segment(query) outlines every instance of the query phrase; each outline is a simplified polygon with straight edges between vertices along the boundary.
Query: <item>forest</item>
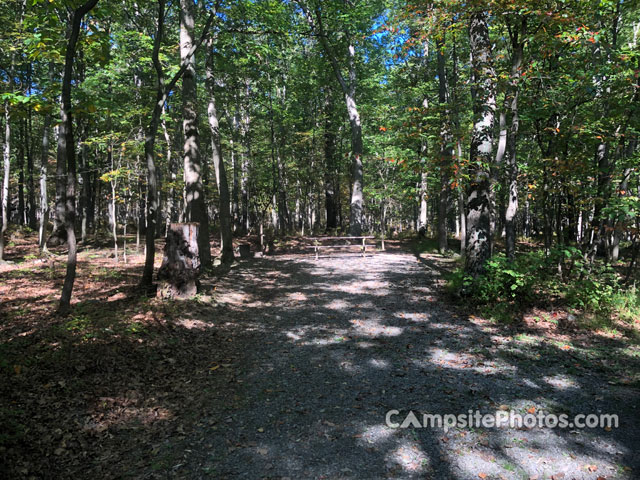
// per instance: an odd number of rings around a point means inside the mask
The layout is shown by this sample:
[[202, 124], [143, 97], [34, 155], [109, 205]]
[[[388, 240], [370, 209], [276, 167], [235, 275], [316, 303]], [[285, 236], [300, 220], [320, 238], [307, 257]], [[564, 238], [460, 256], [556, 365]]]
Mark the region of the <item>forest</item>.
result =
[[[0, 0], [0, 142], [2, 146], [0, 259], [0, 469], [11, 478], [530, 478], [633, 479], [640, 469], [637, 405], [640, 398], [640, 144], [640, 3], [636, 0], [417, 0]], [[483, 410], [565, 413], [617, 413], [621, 427], [589, 430], [514, 429], [395, 430], [384, 424], [384, 412], [432, 409], [432, 413], [465, 412], [473, 406]], [[162, 285], [167, 275], [186, 275], [195, 288], [185, 299], [166, 298]], [[196, 232], [186, 247], [172, 245], [177, 231]], [[300, 397], [296, 383], [306, 386], [308, 397]], [[297, 428], [311, 433], [313, 440], [303, 440]]]

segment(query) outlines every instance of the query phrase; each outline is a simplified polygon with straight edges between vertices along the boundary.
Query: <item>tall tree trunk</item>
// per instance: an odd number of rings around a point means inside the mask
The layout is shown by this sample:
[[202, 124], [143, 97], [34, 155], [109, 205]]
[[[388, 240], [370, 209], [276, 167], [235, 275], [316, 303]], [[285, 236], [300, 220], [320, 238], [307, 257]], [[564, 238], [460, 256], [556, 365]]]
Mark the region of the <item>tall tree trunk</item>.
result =
[[518, 209], [518, 185], [517, 144], [519, 125], [519, 116], [518, 105], [519, 89], [518, 82], [521, 75], [524, 45], [526, 33], [526, 17], [522, 17], [520, 30], [515, 29], [511, 32], [512, 52], [512, 62], [510, 76], [510, 90], [509, 95], [511, 115], [511, 124], [507, 139], [506, 172], [506, 184], [504, 189], [507, 195], [507, 206], [505, 212], [505, 248], [507, 257], [511, 262], [515, 257], [516, 234], [515, 219]]
[[[159, 207], [158, 186], [158, 176], [155, 163], [155, 142], [163, 108], [170, 93], [189, 66], [189, 61], [199, 48], [207, 36], [215, 13], [210, 14], [202, 34], [197, 43], [191, 45], [186, 53], [180, 55], [184, 57], [179, 70], [165, 87], [163, 67], [158, 58], [164, 30], [165, 0], [158, 0], [158, 19], [152, 54], [152, 60], [156, 74], [156, 99], [148, 127], [145, 134], [145, 155], [147, 166], [147, 196], [146, 203], [145, 262], [140, 287], [148, 289], [152, 286], [155, 254], [155, 241], [157, 216], [157, 211]], [[207, 251], [210, 251], [207, 236]]]
[[[324, 156], [325, 162], [324, 181], [326, 219], [326, 230], [328, 231], [336, 229], [338, 225], [337, 213], [336, 190], [335, 186], [336, 180], [336, 134], [333, 122], [333, 103], [331, 97], [331, 91], [326, 93], [325, 104], [324, 147]], [[313, 226], [309, 225], [311, 231]]]
[[[241, 124], [242, 142], [244, 148], [241, 155], [240, 174], [240, 193], [241, 201], [240, 205], [241, 211], [241, 230], [248, 234], [251, 226], [250, 218], [249, 193], [249, 169], [251, 157], [250, 119], [248, 112], [243, 108], [242, 114], [240, 120]], [[247, 101], [249, 101], [250, 92], [248, 80], [246, 86]]]
[[150, 121], [145, 133], [145, 142], [144, 146], [147, 171], [147, 196], [145, 210], [146, 214], [145, 237], [145, 261], [140, 286], [149, 290], [153, 284], [153, 277], [155, 254], [155, 242], [158, 201], [157, 189], [158, 185], [158, 180], [155, 162], [155, 142], [161, 116], [167, 94], [164, 84], [164, 74], [162, 66], [159, 60], [159, 52], [164, 32], [165, 0], [158, 0], [158, 11], [157, 26], [152, 55], [152, 60], [156, 73], [156, 99]]
[[220, 140], [219, 123], [216, 106], [215, 91], [215, 84], [213, 40], [208, 40], [208, 52], [206, 68], [206, 82], [209, 99], [208, 110], [208, 119], [211, 132], [211, 139], [212, 155], [219, 195], [220, 224], [221, 246], [221, 259], [222, 263], [232, 263], [234, 259], [232, 240], [232, 220], [230, 206], [230, 197], [226, 171], [222, 154]]
[[31, 108], [29, 107], [27, 125], [25, 138], [26, 146], [27, 176], [27, 225], [33, 230], [35, 230], [37, 225], [36, 208], [35, 193], [34, 172], [33, 151], [31, 139], [32, 124], [31, 117]]
[[[10, 167], [11, 139], [11, 127], [10, 123], [11, 119], [9, 101], [7, 98], [4, 103], [5, 115], [5, 137], [3, 149], [3, 177], [1, 197], [2, 201], [2, 225], [0, 229], [0, 261], [4, 260], [5, 241], [4, 239], [8, 224], [9, 195]], [[12, 82], [13, 71], [10, 75], [10, 86]]]
[[351, 235], [357, 236], [362, 233], [363, 207], [363, 169], [362, 158], [363, 150], [362, 127], [356, 100], [356, 87], [357, 75], [355, 65], [355, 46], [350, 37], [348, 41], [348, 69], [349, 81], [347, 82], [344, 77], [337, 59], [328, 41], [323, 25], [321, 11], [319, 7], [315, 9], [315, 18], [304, 3], [299, 3], [305, 14], [312, 29], [316, 31], [323, 49], [329, 60], [335, 75], [342, 89], [344, 95], [351, 131], [352, 175], [352, 181], [349, 231]]
[[440, 129], [441, 139], [439, 164], [440, 176], [440, 187], [438, 203], [437, 238], [438, 236], [438, 249], [440, 253], [444, 253], [448, 249], [447, 238], [447, 216], [450, 172], [453, 155], [453, 139], [451, 131], [451, 119], [449, 106], [447, 78], [444, 51], [445, 46], [443, 37], [437, 40], [437, 66], [439, 81], [439, 99], [441, 131]]
[[81, 188], [79, 205], [81, 212], [82, 221], [81, 222], [81, 241], [86, 243], [90, 218], [90, 209], [92, 190], [91, 175], [89, 171], [88, 158], [88, 146], [84, 141], [80, 147], [80, 174], [82, 182]]
[[68, 244], [68, 254], [65, 278], [59, 304], [59, 312], [63, 314], [67, 313], [70, 307], [70, 302], [76, 274], [77, 248], [75, 234], [75, 210], [76, 168], [75, 147], [73, 133], [73, 124], [71, 110], [71, 85], [74, 59], [82, 18], [97, 4], [98, 0], [90, 0], [72, 12], [71, 28], [65, 54], [65, 64], [62, 84], [61, 103], [61, 121], [59, 126], [58, 147], [58, 163], [66, 164], [66, 188], [64, 192], [64, 207], [62, 211], [62, 217]]
[[472, 63], [474, 123], [470, 151], [469, 175], [470, 179], [467, 198], [467, 240], [465, 262], [465, 271], [474, 276], [482, 274], [491, 252], [490, 221], [490, 170], [492, 159], [493, 130], [496, 104], [495, 91], [495, 74], [492, 62], [492, 56], [486, 12], [473, 12], [470, 17], [469, 30]]
[[165, 234], [168, 234], [170, 223], [175, 221], [175, 186], [177, 178], [177, 173], [176, 173], [178, 166], [172, 151], [172, 146], [171, 137], [168, 131], [166, 121], [164, 117], [165, 109], [163, 108], [161, 119], [161, 125], [166, 145], [167, 145], [167, 162], [170, 178], [169, 191], [166, 197], [166, 209], [165, 230]]
[[195, 56], [189, 54], [194, 44], [194, 27], [195, 23], [194, 14], [194, 0], [180, 0], [180, 44], [181, 62], [187, 65], [182, 80], [182, 103], [184, 146], [184, 167], [186, 198], [185, 211], [187, 221], [198, 222], [200, 226], [198, 230], [198, 244], [201, 263], [203, 269], [207, 269], [211, 264], [211, 259], [209, 239], [208, 213], [206, 207], [202, 176], [202, 164], [200, 156], [198, 139], [197, 96], [196, 85]]
[[[52, 116], [51, 112], [47, 109], [45, 112], [43, 129], [42, 144], [40, 163], [40, 177], [39, 181], [40, 197], [39, 208], [40, 206], [39, 218], [39, 246], [41, 251], [46, 251], [46, 231], [47, 219], [49, 211], [47, 185], [47, 176], [49, 145], [49, 138]], [[52, 79], [53, 73], [53, 64], [50, 64], [49, 71], [50, 80]]]
[[356, 102], [356, 81], [355, 58], [355, 48], [351, 43], [348, 48], [349, 56], [349, 84], [348, 89], [345, 93], [345, 97], [348, 111], [351, 129], [352, 157], [352, 176], [353, 182], [350, 211], [350, 234], [357, 236], [362, 234], [362, 225], [364, 201], [363, 194], [363, 168], [362, 157], [363, 149], [362, 130], [360, 117]]
[[26, 214], [24, 190], [25, 182], [24, 170], [26, 138], [26, 134], [25, 121], [20, 121], [18, 129], [18, 153], [16, 157], [18, 173], [18, 190], [17, 194], [18, 198], [18, 225], [25, 225], [26, 221]]

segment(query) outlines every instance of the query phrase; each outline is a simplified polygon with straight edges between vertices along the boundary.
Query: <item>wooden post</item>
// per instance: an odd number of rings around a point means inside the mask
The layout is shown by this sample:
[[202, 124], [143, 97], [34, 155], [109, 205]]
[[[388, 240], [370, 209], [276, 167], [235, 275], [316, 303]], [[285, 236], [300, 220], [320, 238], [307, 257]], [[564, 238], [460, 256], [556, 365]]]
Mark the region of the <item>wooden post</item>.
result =
[[366, 239], [364, 236], [362, 239], [362, 257], [366, 256], [365, 255], [366, 249]]
[[262, 253], [265, 253], [265, 244], [264, 239], [265, 241], [264, 234], [264, 229], [262, 220], [261, 219], [259, 227], [260, 241], [260, 249]]
[[200, 261], [197, 240], [199, 223], [171, 223], [168, 229], [162, 265], [158, 272], [159, 286], [157, 296], [161, 298], [189, 298], [195, 296], [199, 287], [198, 277], [200, 273]]

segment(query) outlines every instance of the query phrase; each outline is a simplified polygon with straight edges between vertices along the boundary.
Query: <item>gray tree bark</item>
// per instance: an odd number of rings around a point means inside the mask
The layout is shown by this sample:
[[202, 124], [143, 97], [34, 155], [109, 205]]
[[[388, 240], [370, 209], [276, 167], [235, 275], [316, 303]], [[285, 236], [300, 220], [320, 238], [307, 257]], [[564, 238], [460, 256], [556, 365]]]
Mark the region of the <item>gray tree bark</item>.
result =
[[449, 104], [447, 78], [444, 51], [445, 46], [443, 37], [437, 40], [437, 67], [439, 82], [439, 104], [441, 111], [440, 117], [441, 119], [441, 139], [439, 164], [440, 174], [440, 187], [438, 203], [438, 218], [437, 223], [438, 249], [440, 253], [444, 253], [448, 249], [447, 236], [447, 217], [449, 190], [449, 182], [451, 166], [453, 155], [453, 138], [451, 130], [451, 118]]
[[158, 177], [154, 158], [155, 152], [155, 142], [163, 108], [168, 96], [187, 69], [189, 61], [204, 41], [208, 33], [214, 17], [213, 11], [210, 15], [197, 43], [193, 44], [186, 53], [179, 69], [168, 84], [164, 85], [164, 71], [159, 59], [159, 53], [164, 32], [165, 0], [158, 0], [158, 16], [157, 27], [152, 54], [152, 60], [156, 74], [156, 99], [149, 124], [145, 134], [145, 155], [147, 166], [147, 178], [146, 225], [145, 240], [146, 252], [143, 273], [140, 283], [140, 287], [148, 289], [152, 286], [155, 254], [155, 237], [157, 229], [157, 211], [159, 207], [158, 186]]
[[194, 11], [195, 5], [193, 0], [180, 0], [180, 46], [181, 62], [186, 66], [182, 81], [182, 103], [184, 146], [184, 172], [186, 195], [185, 215], [188, 222], [198, 222], [200, 226], [198, 230], [198, 246], [202, 266], [205, 270], [211, 265], [208, 218], [202, 176], [202, 164], [199, 149], [199, 141], [197, 109], [196, 72], [195, 56], [189, 54], [194, 44], [194, 28], [195, 22]]
[[221, 259], [222, 263], [233, 263], [234, 257], [232, 239], [232, 220], [230, 206], [230, 196], [225, 166], [224, 164], [220, 142], [219, 122], [217, 113], [215, 93], [215, 82], [214, 63], [213, 42], [211, 37], [208, 42], [208, 53], [206, 69], [206, 82], [209, 99], [208, 110], [208, 118], [211, 134], [212, 157], [215, 171], [219, 195], [220, 224], [221, 246]]
[[[0, 229], [0, 261], [4, 260], [5, 243], [4, 239], [8, 224], [9, 192], [10, 170], [11, 136], [11, 128], [10, 123], [11, 119], [9, 101], [8, 99], [4, 101], [5, 116], [5, 137], [3, 149], [3, 177], [1, 197], [2, 203], [1, 209], [2, 211], [2, 225]], [[12, 78], [13, 74], [11, 72], [10, 77], [10, 86], [12, 83]]]
[[62, 83], [61, 104], [61, 119], [59, 130], [57, 156], [58, 164], [66, 164], [66, 187], [64, 193], [64, 207], [62, 211], [62, 222], [65, 228], [68, 246], [68, 254], [66, 272], [58, 310], [62, 314], [66, 314], [70, 307], [70, 302], [76, 274], [77, 250], [75, 231], [75, 218], [76, 168], [75, 147], [73, 133], [73, 123], [71, 110], [72, 106], [71, 99], [71, 85], [74, 59], [78, 40], [81, 22], [84, 16], [97, 4], [98, 0], [89, 0], [72, 12], [71, 27], [68, 42], [66, 47], [64, 71]]
[[[47, 172], [49, 148], [49, 137], [52, 117], [51, 113], [47, 111], [44, 118], [42, 142], [42, 148], [40, 162], [40, 177], [39, 181], [40, 197], [39, 206], [40, 210], [39, 215], [39, 246], [41, 251], [46, 251], [46, 231], [47, 219], [49, 211], [47, 187]], [[52, 76], [52, 64], [50, 64], [50, 81]]]
[[505, 212], [505, 244], [506, 255], [509, 260], [513, 260], [515, 256], [516, 235], [515, 220], [518, 209], [518, 187], [517, 142], [519, 126], [518, 98], [519, 94], [518, 81], [521, 75], [526, 28], [526, 18], [522, 17], [520, 30], [515, 29], [511, 34], [512, 48], [512, 63], [510, 75], [510, 94], [511, 126], [507, 138], [506, 180], [507, 206]]
[[491, 254], [490, 219], [490, 169], [492, 161], [493, 131], [496, 104], [495, 91], [495, 73], [492, 62], [487, 16], [485, 11], [471, 13], [469, 24], [470, 47], [472, 58], [472, 88], [474, 120], [470, 152], [469, 174], [470, 178], [467, 199], [467, 240], [465, 262], [465, 271], [475, 277], [484, 272], [486, 262]]
[[348, 114], [351, 132], [352, 168], [352, 181], [349, 234], [356, 237], [362, 233], [363, 210], [363, 182], [364, 184], [362, 157], [363, 151], [362, 126], [356, 100], [356, 88], [357, 74], [355, 64], [355, 45], [350, 37], [347, 50], [348, 58], [348, 83], [344, 78], [336, 56], [328, 41], [324, 28], [320, 8], [316, 8], [314, 17], [309, 9], [303, 2], [298, 3], [305, 13], [308, 22], [311, 28], [318, 33], [318, 37], [325, 53], [329, 60], [335, 75], [343, 91]]

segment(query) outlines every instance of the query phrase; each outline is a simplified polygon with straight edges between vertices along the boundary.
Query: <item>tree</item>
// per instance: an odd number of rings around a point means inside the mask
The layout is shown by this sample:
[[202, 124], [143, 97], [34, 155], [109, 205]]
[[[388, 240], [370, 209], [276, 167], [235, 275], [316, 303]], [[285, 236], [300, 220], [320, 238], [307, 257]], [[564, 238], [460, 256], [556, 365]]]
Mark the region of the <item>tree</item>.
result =
[[206, 79], [207, 91], [209, 99], [208, 110], [208, 119], [211, 132], [211, 140], [212, 156], [216, 177], [219, 196], [220, 224], [221, 246], [221, 259], [222, 263], [232, 263], [234, 259], [232, 240], [232, 220], [230, 206], [230, 197], [226, 171], [223, 158], [220, 140], [219, 123], [216, 105], [215, 85], [216, 81], [214, 66], [214, 42], [213, 37], [209, 37], [207, 45], [208, 51], [206, 70]]
[[491, 254], [490, 205], [490, 169], [492, 161], [493, 135], [496, 102], [495, 93], [495, 74], [492, 62], [491, 42], [489, 38], [488, 15], [484, 10], [471, 13], [469, 20], [469, 34], [472, 68], [472, 87], [474, 122], [470, 150], [470, 160], [469, 169], [470, 181], [467, 193], [467, 233], [465, 263], [465, 271], [476, 277], [483, 272], [485, 264]]
[[344, 77], [337, 57], [329, 41], [324, 26], [322, 12], [318, 4], [313, 10], [304, 3], [299, 3], [305, 14], [311, 28], [317, 33], [324, 52], [328, 58], [336, 78], [342, 89], [348, 114], [351, 131], [352, 176], [353, 182], [351, 197], [350, 224], [349, 230], [351, 235], [357, 236], [362, 234], [363, 201], [363, 166], [362, 159], [363, 149], [362, 128], [361, 121], [356, 99], [356, 89], [357, 75], [355, 61], [355, 45], [352, 34], [346, 33], [348, 73], [348, 82]]
[[89, 0], [73, 11], [71, 18], [71, 24], [65, 54], [65, 60], [62, 83], [61, 104], [60, 109], [61, 119], [58, 132], [58, 147], [57, 152], [58, 164], [66, 163], [66, 188], [64, 192], [64, 208], [61, 212], [62, 216], [62, 223], [65, 227], [68, 246], [68, 254], [66, 272], [58, 309], [60, 313], [64, 314], [68, 312], [76, 274], [77, 248], [75, 233], [75, 220], [76, 164], [72, 114], [71, 93], [72, 76], [74, 59], [82, 20], [85, 15], [94, 8], [99, 0]]
[[209, 237], [208, 215], [205, 200], [205, 193], [202, 182], [202, 164], [200, 156], [198, 127], [195, 55], [190, 53], [194, 45], [194, 31], [195, 25], [194, 0], [180, 0], [180, 51], [181, 61], [185, 68], [182, 80], [182, 101], [184, 148], [184, 170], [186, 202], [185, 209], [187, 221], [193, 221], [199, 223], [198, 236], [198, 243], [200, 259], [203, 269], [209, 268], [211, 261]]

